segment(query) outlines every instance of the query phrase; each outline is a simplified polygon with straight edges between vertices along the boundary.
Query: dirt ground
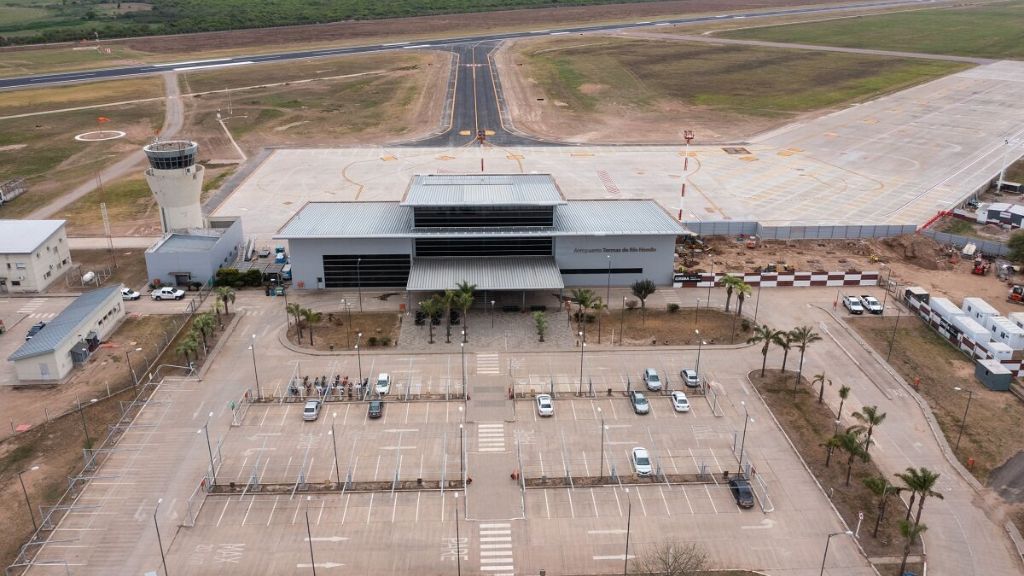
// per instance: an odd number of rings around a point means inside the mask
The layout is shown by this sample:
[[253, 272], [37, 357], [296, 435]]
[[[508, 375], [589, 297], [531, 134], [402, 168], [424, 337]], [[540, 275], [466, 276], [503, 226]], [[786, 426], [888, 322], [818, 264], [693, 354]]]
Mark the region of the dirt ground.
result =
[[[661, 309], [647, 309], [645, 318], [639, 307], [632, 310], [626, 309], [611, 310], [602, 315], [599, 334], [597, 320], [586, 323], [586, 342], [609, 344], [615, 338], [615, 343], [632, 346], [653, 345], [696, 345], [698, 337], [693, 330], [700, 330], [700, 339], [710, 344], [744, 343], [752, 332], [747, 322], [733, 314], [728, 314], [720, 310], [702, 307], [698, 310], [694, 306], [680, 308], [676, 313]], [[733, 298], [733, 311], [737, 301]]]
[[[713, 263], [715, 271], [726, 270], [730, 272], [752, 271], [772, 263], [790, 266], [799, 271], [879, 270], [883, 275], [883, 282], [891, 279], [892, 284], [900, 286], [920, 286], [935, 295], [947, 297], [959, 304], [965, 296], [982, 297], [1003, 314], [1022, 310], [1019, 306], [1006, 302], [1008, 286], [993, 275], [979, 276], [970, 274], [971, 263], [961, 260], [951, 263], [949, 249], [924, 236], [908, 235], [886, 239], [806, 241], [779, 241], [763, 242], [753, 250], [745, 247], [745, 239], [718, 237], [705, 239], [711, 248], [710, 253], [686, 254], [686, 269], [710, 271]], [[1018, 276], [1015, 281], [1020, 283], [1024, 278]]]
[[74, 265], [64, 276], [55, 280], [47, 291], [51, 293], [65, 293], [89, 291], [97, 287], [93, 284], [82, 286], [80, 278], [89, 271], [95, 272], [100, 278], [100, 287], [121, 283], [127, 287], [140, 291], [144, 289], [148, 281], [146, 269], [144, 249], [115, 249], [112, 254], [107, 250], [75, 250], [71, 252], [71, 258]]
[[[865, 512], [865, 534], [859, 541], [869, 556], [901, 556], [903, 545], [898, 526], [906, 511], [897, 498], [890, 499], [877, 539], [871, 536], [876, 518], [877, 498], [863, 485], [863, 479], [881, 475], [874, 463], [855, 460], [850, 485], [845, 485], [848, 456], [838, 450], [833, 456], [829, 467], [825, 466], [827, 454], [822, 444], [834, 433], [835, 414], [824, 404], [817, 404], [817, 392], [805, 377], [794, 393], [793, 382], [796, 374], [790, 370], [784, 374], [776, 369], [770, 369], [763, 380], [757, 370], [748, 376], [826, 492], [834, 489], [831, 499], [849, 526], [857, 525], [857, 512]], [[891, 574], [897, 572], [894, 565]]]
[[[313, 332], [313, 348], [317, 350], [347, 350], [356, 344], [357, 335], [360, 331], [363, 335], [361, 347], [370, 349], [381, 346], [381, 344], [370, 344], [371, 336], [377, 343], [382, 338], [388, 338], [392, 347], [397, 343], [402, 316], [396, 313], [376, 312], [352, 313], [350, 327], [347, 314], [338, 311], [330, 312], [324, 311], [321, 323], [315, 325]], [[310, 347], [308, 326], [303, 321], [303, 338], [298, 342], [293, 318], [292, 325], [288, 332], [289, 341], [303, 347]], [[443, 338], [443, 325], [440, 332]]]
[[177, 317], [168, 315], [150, 316], [129, 316], [108, 340], [94, 353], [84, 367], [74, 370], [69, 380], [57, 386], [37, 387], [17, 387], [0, 389], [0, 416], [4, 425], [0, 427], [0, 438], [11, 436], [11, 428], [24, 424], [37, 425], [76, 406], [78, 399], [86, 403], [93, 398], [106, 397], [109, 391], [117, 391], [131, 385], [131, 376], [125, 360], [125, 351], [130, 351], [133, 367], [138, 375], [158, 351], [165, 337], [176, 325]]

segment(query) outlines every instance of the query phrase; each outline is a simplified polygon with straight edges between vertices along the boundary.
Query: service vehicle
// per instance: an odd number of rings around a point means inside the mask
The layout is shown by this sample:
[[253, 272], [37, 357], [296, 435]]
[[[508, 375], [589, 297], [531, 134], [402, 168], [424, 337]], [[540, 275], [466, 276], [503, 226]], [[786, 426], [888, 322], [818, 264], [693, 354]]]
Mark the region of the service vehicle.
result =
[[163, 300], [168, 299], [179, 300], [183, 298], [186, 293], [182, 290], [169, 286], [165, 286], [156, 289], [151, 292], [151, 297], [155, 300]]
[[869, 295], [861, 295], [860, 298], [862, 305], [870, 314], [883, 314], [883, 308], [881, 302], [873, 296]]
[[864, 308], [861, 302], [857, 296], [848, 295], [843, 297], [843, 305], [851, 314], [860, 315], [864, 313]]
[[140, 299], [140, 293], [129, 288], [125, 287], [121, 291], [122, 299], [126, 301], [132, 301]]

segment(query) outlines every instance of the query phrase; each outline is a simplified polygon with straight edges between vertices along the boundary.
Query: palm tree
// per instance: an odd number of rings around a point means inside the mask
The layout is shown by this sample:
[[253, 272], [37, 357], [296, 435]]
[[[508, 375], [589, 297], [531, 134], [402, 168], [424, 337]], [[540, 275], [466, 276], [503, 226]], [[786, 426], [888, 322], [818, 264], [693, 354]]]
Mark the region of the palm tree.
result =
[[841, 400], [838, 410], [837, 417], [837, 421], [841, 419], [842, 410], [845, 402], [849, 395], [851, 389], [848, 385], [844, 385], [839, 389], [838, 394]]
[[812, 380], [812, 386], [816, 384], [820, 384], [818, 403], [821, 404], [823, 401], [823, 391], [826, 384], [830, 386], [832, 385], [832, 381], [825, 376], [827, 375], [823, 372], [814, 376]]
[[655, 293], [657, 289], [653, 281], [646, 279], [635, 281], [631, 286], [631, 290], [633, 295], [638, 298], [641, 302], [642, 318], [645, 323], [645, 299]]
[[904, 574], [908, 557], [914, 541], [927, 530], [927, 526], [918, 523], [913, 524], [905, 520], [900, 522], [900, 530], [901, 534], [906, 540], [904, 547], [903, 556], [898, 574]]
[[220, 328], [223, 329], [223, 322], [221, 318], [221, 313], [223, 309], [223, 304], [219, 299], [215, 299], [212, 306], [214, 311], [216, 315], [217, 322]]
[[865, 443], [865, 450], [866, 452], [869, 448], [874, 427], [883, 423], [887, 415], [886, 413], [880, 413], [877, 406], [864, 406], [860, 412], [855, 411], [852, 415], [857, 420], [862, 422], [867, 425], [867, 437]]
[[577, 302], [578, 308], [577, 315], [578, 325], [578, 329], [583, 335], [582, 340], [586, 341], [586, 328], [585, 323], [586, 313], [594, 304], [597, 298], [596, 294], [592, 290], [584, 288], [585, 289], [574, 289], [571, 294], [573, 300]]
[[439, 296], [435, 294], [427, 300], [419, 303], [421, 310], [427, 317], [429, 340], [430, 345], [434, 343], [433, 333], [434, 319], [438, 317], [444, 310], [444, 304]]
[[905, 472], [896, 474], [904, 484], [904, 488], [912, 493], [910, 502], [905, 520], [909, 520], [915, 497], [919, 497], [918, 505], [918, 509], [915, 520], [915, 525], [920, 523], [920, 519], [925, 499], [930, 496], [944, 499], [943, 495], [933, 489], [940, 475], [924, 467], [916, 469], [912, 467], [908, 467]]
[[737, 307], [737, 316], [741, 316], [743, 304], [746, 297], [750, 296], [752, 292], [752, 287], [741, 280], [735, 285], [735, 290], [738, 302]]
[[877, 538], [878, 532], [886, 510], [889, 497], [903, 490], [895, 486], [889, 482], [884, 475], [868, 477], [863, 480], [864, 485], [872, 491], [875, 495], [879, 497], [878, 512], [875, 527], [873, 533], [873, 538]]
[[737, 277], [726, 274], [720, 279], [720, 283], [726, 288], [727, 296], [725, 311], [728, 312], [730, 308], [731, 299], [734, 292], [740, 284], [743, 284], [742, 279]]
[[204, 354], [208, 347], [207, 334], [212, 332], [216, 325], [216, 319], [209, 313], [202, 313], [195, 316], [193, 321], [192, 328], [196, 331], [201, 338], [203, 344]]
[[475, 284], [470, 284], [468, 281], [464, 280], [457, 284], [457, 295], [456, 303], [462, 309], [463, 335], [463, 342], [468, 342], [468, 312], [472, 305], [474, 300], [473, 295], [477, 287]]
[[755, 326], [752, 337], [747, 342], [748, 344], [763, 343], [762, 352], [763, 360], [761, 374], [762, 379], [765, 375], [767, 355], [769, 347], [778, 337], [780, 331], [772, 329], [766, 323], [759, 326]]
[[175, 352], [184, 356], [186, 364], [190, 364], [190, 355], [196, 353], [198, 349], [198, 343], [193, 336], [190, 335], [178, 342]]
[[322, 313], [306, 308], [301, 311], [302, 318], [306, 323], [309, 329], [310, 342], [310, 346], [314, 346], [313, 326], [322, 320]]
[[451, 329], [451, 310], [456, 304], [457, 294], [455, 291], [448, 289], [442, 294], [441, 299], [442, 303], [443, 301], [446, 320], [446, 343], [450, 343]]
[[821, 336], [813, 331], [811, 327], [807, 326], [803, 326], [793, 329], [790, 333], [792, 343], [796, 345], [800, 351], [800, 357], [798, 371], [794, 388], [794, 394], [802, 377], [802, 370], [804, 361], [804, 357], [807, 347], [812, 343], [822, 340]]
[[836, 435], [839, 437], [837, 448], [848, 454], [847, 469], [845, 484], [848, 488], [850, 481], [854, 460], [858, 458], [865, 462], [870, 461], [870, 456], [863, 446], [861, 435], [864, 431], [862, 427], [854, 426]]
[[216, 295], [217, 299], [223, 302], [225, 306], [225, 314], [229, 313], [228, 303], [235, 303], [235, 291], [231, 287], [225, 286], [221, 286], [216, 289]]
[[296, 327], [297, 339], [301, 341], [303, 335], [301, 323], [300, 321], [303, 308], [298, 303], [289, 303], [286, 308], [286, 312], [294, 317]]
[[785, 372], [788, 359], [788, 353], [792, 347], [792, 337], [790, 332], [780, 331], [773, 342], [784, 351], [784, 356], [781, 369], [783, 373]]

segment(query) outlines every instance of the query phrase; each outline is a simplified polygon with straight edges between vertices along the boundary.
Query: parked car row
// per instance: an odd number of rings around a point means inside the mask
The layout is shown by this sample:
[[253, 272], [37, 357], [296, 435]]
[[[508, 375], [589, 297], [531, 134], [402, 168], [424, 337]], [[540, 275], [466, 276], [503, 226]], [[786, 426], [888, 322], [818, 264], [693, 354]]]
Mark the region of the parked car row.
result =
[[844, 295], [842, 301], [844, 306], [851, 314], [860, 315], [866, 311], [872, 314], [880, 315], [884, 311], [881, 302], [873, 296], [869, 295], [863, 295], [859, 296], [851, 295]]
[[[653, 391], [660, 391], [663, 387], [663, 382], [658, 372], [655, 368], [646, 368], [641, 374], [641, 378], [648, 390]], [[685, 386], [692, 388], [700, 388], [700, 380], [696, 370], [687, 368], [680, 371], [680, 376]]]
[[[370, 400], [368, 404], [368, 418], [373, 419], [382, 418], [384, 409], [384, 402], [381, 398], [389, 393], [392, 380], [389, 373], [380, 373], [377, 378], [374, 389], [379, 398]], [[316, 399], [307, 401], [303, 410], [303, 421], [314, 421], [318, 419], [322, 404], [321, 400]], [[319, 384], [316, 389], [320, 389]]]

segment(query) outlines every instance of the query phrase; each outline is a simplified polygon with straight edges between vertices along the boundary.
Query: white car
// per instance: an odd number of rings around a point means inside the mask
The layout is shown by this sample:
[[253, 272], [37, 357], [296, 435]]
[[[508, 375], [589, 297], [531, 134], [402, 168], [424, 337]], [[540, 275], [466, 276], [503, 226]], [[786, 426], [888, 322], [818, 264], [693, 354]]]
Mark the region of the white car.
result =
[[655, 391], [661, 390], [662, 386], [661, 381], [656, 369], [648, 368], [643, 371], [642, 378], [648, 390]]
[[303, 412], [303, 421], [315, 421], [319, 416], [321, 404], [319, 400], [311, 400], [306, 402]]
[[866, 295], [861, 295], [860, 299], [864, 308], [871, 314], [883, 314], [883, 309], [882, 305], [875, 296]]
[[843, 296], [843, 305], [851, 314], [858, 315], [863, 315], [864, 309], [858, 297], [854, 296]]
[[680, 371], [680, 376], [687, 387], [694, 388], [699, 388], [700, 384], [698, 373], [692, 369], [684, 369]]
[[382, 396], [388, 394], [390, 390], [391, 381], [389, 373], [380, 373], [377, 380], [376, 385], [376, 392]]
[[125, 287], [121, 291], [122, 299], [126, 301], [132, 301], [140, 299], [140, 293], [129, 288]]
[[185, 294], [183, 290], [168, 286], [155, 289], [151, 293], [151, 297], [155, 300], [163, 300], [168, 299], [179, 300], [183, 298]]
[[690, 408], [690, 404], [684, 392], [678, 391], [674, 391], [672, 394], [672, 399], [673, 407], [676, 412], [689, 412]]
[[552, 397], [547, 394], [541, 394], [536, 397], [536, 402], [537, 414], [542, 417], [553, 416], [554, 410]]
[[642, 447], [636, 447], [632, 449], [632, 457], [631, 459], [634, 470], [638, 476], [650, 476], [652, 473], [652, 466], [648, 451]]

